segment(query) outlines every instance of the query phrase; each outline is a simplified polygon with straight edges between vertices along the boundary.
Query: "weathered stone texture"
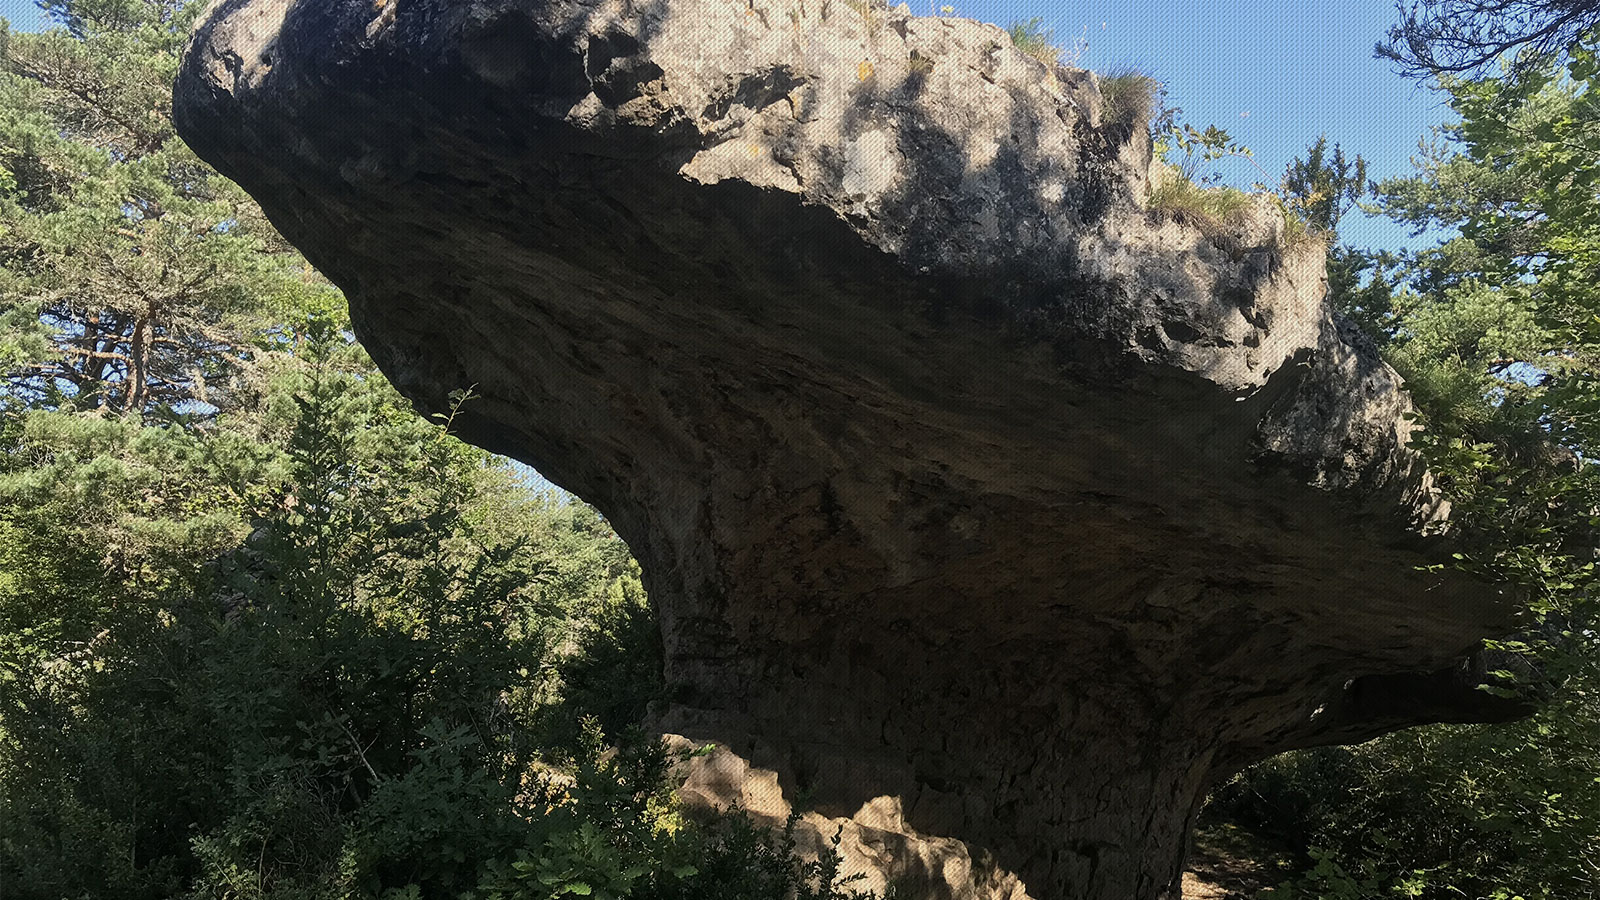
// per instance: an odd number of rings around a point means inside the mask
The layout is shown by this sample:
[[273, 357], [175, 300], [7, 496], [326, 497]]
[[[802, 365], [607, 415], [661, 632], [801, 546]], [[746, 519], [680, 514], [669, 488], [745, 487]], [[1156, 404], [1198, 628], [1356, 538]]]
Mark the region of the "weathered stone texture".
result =
[[257, 198], [286, 236], [348, 293], [359, 336], [398, 387], [427, 409], [469, 384], [483, 397], [457, 420], [470, 440], [520, 458], [601, 508], [638, 554], [661, 622], [675, 702], [656, 714], [659, 729], [721, 746], [723, 775], [692, 775], [688, 796], [724, 803], [766, 785], [774, 818], [804, 794], [813, 835], [849, 818], [854, 861], [879, 879], [901, 876], [925, 897], [1139, 900], [1174, 895], [1193, 808], [1214, 779], [1279, 749], [1363, 738], [1415, 722], [1505, 717], [1456, 662], [1508, 619], [1495, 589], [1416, 566], [1434, 557], [1420, 527], [1440, 514], [1406, 442], [1406, 401], [1397, 376], [1334, 321], [1323, 299], [1321, 247], [1289, 240], [1269, 198], [1235, 223], [1203, 227], [1145, 208], [1151, 151], [1142, 129], [1105, 121], [1095, 75], [1048, 68], [1016, 51], [997, 27], [831, 0], [220, 0], [202, 21], [177, 86], [176, 115], [184, 139]]

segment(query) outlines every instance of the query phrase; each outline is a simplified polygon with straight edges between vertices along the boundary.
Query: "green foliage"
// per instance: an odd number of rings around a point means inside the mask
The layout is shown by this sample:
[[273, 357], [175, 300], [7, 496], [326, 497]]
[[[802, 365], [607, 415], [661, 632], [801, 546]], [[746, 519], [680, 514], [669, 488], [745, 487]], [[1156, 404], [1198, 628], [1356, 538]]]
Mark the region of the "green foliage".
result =
[[[1169, 128], [1155, 143], [1156, 157], [1167, 165], [1160, 170], [1147, 202], [1149, 209], [1196, 224], [1209, 236], [1221, 235], [1252, 207], [1250, 194], [1221, 183], [1221, 175], [1199, 176], [1199, 165], [1227, 158], [1243, 159], [1261, 172], [1250, 149], [1235, 141], [1226, 131], [1210, 126], [1202, 131], [1186, 123], [1177, 123], [1169, 119]], [[1284, 219], [1283, 244], [1293, 245], [1310, 236], [1302, 218], [1293, 211], [1288, 203], [1274, 195], [1269, 195], [1275, 200]], [[1252, 186], [1258, 193], [1267, 190], [1264, 181]]]
[[1175, 154], [1182, 154], [1182, 158], [1175, 163], [1183, 177], [1188, 180], [1201, 180], [1212, 184], [1221, 177], [1198, 179], [1198, 167], [1200, 163], [1232, 158], [1246, 161], [1266, 178], [1265, 173], [1254, 161], [1252, 150], [1234, 140], [1229, 133], [1212, 125], [1202, 131], [1187, 123], [1174, 123], [1173, 127], [1163, 136], [1157, 147], [1158, 157], [1171, 163]]
[[530, 804], [530, 825], [512, 856], [489, 863], [475, 894], [490, 900], [517, 897], [559, 898], [577, 896], [640, 900], [871, 900], [848, 887], [858, 878], [840, 876], [836, 834], [833, 850], [808, 863], [800, 860], [794, 836], [797, 816], [777, 835], [756, 825], [739, 810], [704, 823], [687, 820], [673, 810], [666, 798], [671, 762], [660, 746], [628, 740], [616, 754], [601, 753], [601, 733], [593, 720], [587, 720], [576, 772], [569, 782], [548, 781]]
[[[1425, 148], [1418, 177], [1379, 184], [1381, 209], [1412, 225], [1456, 227], [1460, 236], [1402, 260], [1402, 285], [1391, 291], [1389, 329], [1376, 334], [1419, 397], [1430, 430], [1420, 445], [1457, 499], [1459, 528], [1477, 539], [1464, 561], [1482, 574], [1529, 586], [1532, 617], [1556, 636], [1591, 618], [1593, 523], [1600, 489], [1589, 461], [1600, 442], [1600, 318], [1594, 271], [1600, 256], [1600, 132], [1593, 52], [1579, 48], [1566, 67], [1542, 70], [1516, 80], [1446, 81], [1452, 106], [1463, 118]], [[1558, 642], [1543, 636], [1533, 643], [1550, 649]]]
[[1459, 120], [1423, 146], [1418, 175], [1379, 183], [1377, 208], [1412, 226], [1457, 228], [1458, 234], [1427, 250], [1403, 255], [1347, 253], [1347, 268], [1333, 285], [1334, 298], [1406, 377], [1426, 427], [1413, 440], [1454, 507], [1450, 526], [1459, 545], [1455, 565], [1493, 582], [1514, 584], [1525, 599], [1522, 636], [1490, 644], [1512, 661], [1483, 690], [1501, 696], [1533, 694], [1554, 698], [1534, 719], [1490, 728], [1439, 726], [1392, 735], [1361, 746], [1294, 754], [1264, 763], [1218, 795], [1218, 806], [1315, 851], [1311, 869], [1274, 896], [1554, 898], [1600, 896], [1600, 769], [1600, 647], [1596, 647], [1594, 567], [1600, 488], [1592, 462], [1600, 435], [1600, 298], [1595, 275], [1600, 256], [1600, 129], [1594, 52], [1580, 45], [1563, 66], [1522, 67], [1516, 77], [1443, 81]]
[[[537, 662], [543, 649], [538, 610], [518, 599], [542, 569], [525, 536], [503, 527], [504, 473], [404, 410], [399, 397], [361, 368], [349, 348], [306, 347], [310, 360], [284, 360], [277, 386], [294, 402], [289, 421], [224, 422], [213, 432], [32, 410], [20, 418], [17, 461], [0, 483], [0, 513], [9, 565], [0, 608], [12, 636], [0, 665], [7, 685], [0, 720], [8, 741], [0, 758], [0, 784], [10, 812], [3, 827], [7, 882], [20, 894], [118, 891], [167, 896], [182, 880], [243, 870], [259, 885], [302, 886], [364, 878], [387, 863], [360, 855], [360, 809], [383, 792], [413, 788], [423, 772], [449, 780], [460, 822], [429, 816], [464, 841], [490, 821], [482, 807], [506, 801], [497, 779], [529, 753], [490, 731], [501, 695], [516, 688], [514, 673]], [[283, 431], [277, 443], [243, 438], [252, 428]]]
[[197, 4], [149, 0], [52, 0], [46, 5], [67, 30], [0, 39], [0, 369], [0, 714], [0, 890], [9, 898], [266, 898], [583, 897], [845, 900], [836, 854], [805, 863], [791, 839], [735, 815], [688, 822], [678, 811], [663, 749], [626, 732], [662, 694], [659, 639], [629, 551], [592, 508], [527, 491], [509, 466], [450, 437], [450, 415], [423, 421], [350, 340], [342, 299], [275, 235], [243, 193], [190, 156], [170, 129], [168, 88]]
[[248, 196], [203, 165], [176, 136], [169, 119], [177, 56], [200, 5], [151, 0], [47, 4], [73, 31], [0, 35], [0, 273], [0, 368], [13, 394], [53, 407], [151, 413], [162, 407], [198, 409], [244, 403], [253, 344], [274, 320], [309, 310], [337, 312], [337, 295], [286, 247]]
[[790, 840], [738, 819], [688, 823], [674, 809], [666, 755], [638, 737], [606, 752], [600, 715], [619, 737], [659, 692], [659, 656], [634, 562], [593, 511], [519, 491], [505, 467], [418, 418], [334, 327], [312, 323], [294, 355], [274, 355], [261, 414], [222, 414], [213, 426], [151, 425], [44, 409], [8, 419], [9, 455], [0, 492], [0, 870], [10, 896], [165, 896], [344, 897], [413, 889], [420, 896], [847, 897], [835, 870], [801, 862]]
[[1489, 728], [1443, 726], [1402, 732], [1357, 747], [1320, 749], [1277, 757], [1218, 792], [1215, 809], [1311, 849], [1311, 868], [1271, 896], [1291, 898], [1354, 897], [1419, 897], [1564, 898], [1593, 896], [1600, 891], [1600, 877], [1591, 864], [1600, 845], [1600, 784], [1589, 761], [1600, 747], [1600, 716], [1592, 673], [1569, 684], [1561, 700], [1531, 720]]
[[1340, 146], [1336, 143], [1330, 156], [1327, 151], [1327, 136], [1321, 136], [1309, 146], [1305, 160], [1298, 158], [1291, 163], [1283, 180], [1282, 195], [1311, 229], [1324, 234], [1335, 234], [1339, 221], [1369, 192], [1366, 161], [1359, 155], [1352, 161], [1346, 159]]
[[1369, 338], [1393, 333], [1398, 321], [1395, 302], [1400, 276], [1395, 273], [1400, 260], [1392, 253], [1359, 249], [1346, 245], [1330, 246], [1327, 268], [1329, 283], [1328, 299], [1335, 309], [1352, 322]]
[[655, 620], [636, 577], [631, 571], [608, 582], [605, 593], [590, 607], [568, 614], [567, 638], [574, 651], [557, 657], [551, 668], [546, 701], [531, 713], [546, 753], [576, 759], [583, 746], [579, 726], [587, 720], [596, 723], [605, 734], [621, 735], [642, 720], [650, 703], [665, 698], [666, 692], [661, 676], [663, 659]]
[[[1293, 160], [1283, 178], [1274, 183], [1254, 159], [1254, 152], [1214, 125], [1203, 129], [1175, 121], [1179, 110], [1162, 107], [1162, 130], [1153, 137], [1157, 159], [1169, 165], [1170, 173], [1152, 190], [1151, 209], [1179, 213], [1214, 229], [1230, 215], [1246, 207], [1249, 196], [1231, 187], [1206, 192], [1222, 185], [1221, 173], [1199, 174], [1203, 165], [1230, 158], [1247, 162], [1262, 178], [1250, 187], [1273, 198], [1284, 220], [1283, 243], [1290, 247], [1307, 241], [1336, 242], [1338, 221], [1369, 191], [1366, 181], [1366, 161], [1359, 156], [1349, 162], [1338, 145], [1329, 156], [1325, 137], [1309, 145], [1306, 158]], [[1345, 248], [1333, 248], [1329, 258], [1329, 278], [1336, 297], [1359, 289], [1365, 259]]]
[[1149, 208], [1213, 228], [1220, 228], [1251, 206], [1249, 195], [1228, 186], [1207, 187], [1179, 177], [1166, 180], [1152, 190], [1148, 203]]

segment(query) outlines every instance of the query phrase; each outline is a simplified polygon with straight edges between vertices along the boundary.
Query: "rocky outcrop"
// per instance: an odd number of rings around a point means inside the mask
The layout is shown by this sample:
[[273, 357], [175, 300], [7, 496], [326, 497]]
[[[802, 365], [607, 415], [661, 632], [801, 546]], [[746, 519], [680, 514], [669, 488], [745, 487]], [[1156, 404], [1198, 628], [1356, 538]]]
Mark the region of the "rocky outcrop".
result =
[[1016, 51], [999, 28], [843, 0], [219, 0], [203, 16], [176, 87], [178, 128], [199, 154], [253, 193], [284, 234], [347, 293], [359, 336], [394, 383], [426, 409], [469, 385], [482, 397], [454, 420], [468, 439], [523, 460], [602, 509], [639, 556], [661, 624], [674, 700], [654, 715], [660, 731], [718, 744], [684, 793], [712, 805], [761, 791], [774, 818], [803, 799], [815, 835], [853, 822], [853, 865], [928, 897], [1126, 900], [1175, 896], [1192, 811], [1215, 779], [1279, 749], [1358, 740], [1421, 721], [1493, 719], [1519, 712], [1476, 690], [1464, 656], [1510, 614], [1499, 590], [1420, 565], [1436, 557], [1424, 532], [1440, 515], [1407, 440], [1400, 380], [1329, 315], [1319, 245], [1290, 239], [1269, 200], [1235, 222], [1198, 224], [1146, 205], [1150, 148], [1141, 128], [1105, 120], [1095, 75], [1047, 67]]

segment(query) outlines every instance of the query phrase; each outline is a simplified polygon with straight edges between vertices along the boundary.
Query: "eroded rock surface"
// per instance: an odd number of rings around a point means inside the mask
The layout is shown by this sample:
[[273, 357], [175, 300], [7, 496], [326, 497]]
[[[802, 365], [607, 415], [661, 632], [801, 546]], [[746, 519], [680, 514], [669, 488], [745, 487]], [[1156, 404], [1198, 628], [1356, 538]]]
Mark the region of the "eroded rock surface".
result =
[[1507, 623], [1508, 605], [1495, 588], [1416, 568], [1433, 557], [1421, 526], [1439, 516], [1422, 471], [1404, 450], [1406, 402], [1397, 376], [1333, 320], [1323, 300], [1321, 247], [1289, 240], [1269, 199], [1233, 225], [1203, 227], [1145, 208], [1151, 149], [1140, 125], [1106, 120], [1095, 75], [1048, 68], [1016, 51], [999, 28], [836, 0], [220, 0], [203, 17], [176, 89], [178, 128], [198, 152], [256, 196], [283, 233], [348, 294], [359, 336], [394, 383], [426, 409], [468, 385], [482, 396], [457, 421], [468, 439], [520, 459], [601, 508], [637, 553], [659, 614], [675, 701], [656, 715], [660, 730], [719, 744], [727, 777], [691, 776], [689, 795], [724, 805], [763, 785], [774, 816], [804, 796], [818, 835], [847, 818], [871, 850], [851, 859], [875, 879], [912, 878], [919, 897], [1133, 900], [1175, 896], [1192, 811], [1213, 780], [1276, 750], [1363, 738], [1420, 721], [1489, 719], [1515, 713], [1474, 690], [1468, 651]]

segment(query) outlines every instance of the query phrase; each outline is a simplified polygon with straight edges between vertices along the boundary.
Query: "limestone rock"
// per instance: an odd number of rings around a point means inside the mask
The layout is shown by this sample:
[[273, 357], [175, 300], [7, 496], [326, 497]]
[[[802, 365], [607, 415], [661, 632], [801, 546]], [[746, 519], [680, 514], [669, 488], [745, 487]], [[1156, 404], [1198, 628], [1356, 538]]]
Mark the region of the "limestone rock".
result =
[[427, 410], [469, 385], [482, 397], [455, 420], [466, 438], [521, 459], [602, 509], [637, 553], [661, 622], [675, 703], [656, 712], [657, 728], [724, 749], [684, 790], [708, 805], [757, 800], [773, 818], [804, 794], [816, 834], [850, 822], [853, 862], [878, 880], [914, 876], [924, 897], [1104, 900], [1174, 897], [1192, 811], [1215, 779], [1279, 749], [1358, 739], [1424, 721], [1498, 719], [1521, 712], [1474, 690], [1468, 652], [1508, 624], [1509, 605], [1496, 588], [1418, 566], [1439, 557], [1423, 526], [1441, 514], [1406, 443], [1401, 381], [1328, 312], [1319, 245], [1289, 240], [1269, 200], [1233, 222], [1199, 226], [1147, 206], [1151, 148], [1141, 128], [1104, 121], [1097, 77], [1029, 59], [996, 27], [841, 0], [217, 0], [202, 19], [175, 89], [178, 129], [202, 156], [251, 192], [288, 238], [347, 293], [359, 336], [394, 383]]

